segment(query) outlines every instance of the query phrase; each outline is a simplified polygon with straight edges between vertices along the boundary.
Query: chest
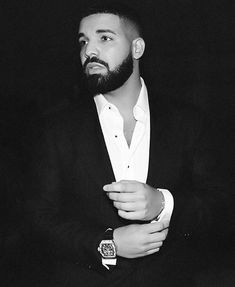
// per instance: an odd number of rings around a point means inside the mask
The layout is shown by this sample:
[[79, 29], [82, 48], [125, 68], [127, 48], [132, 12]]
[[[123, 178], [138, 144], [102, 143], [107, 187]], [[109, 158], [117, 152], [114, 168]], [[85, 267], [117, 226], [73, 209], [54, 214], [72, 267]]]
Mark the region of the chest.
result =
[[124, 120], [124, 125], [123, 130], [124, 136], [126, 140], [128, 146], [130, 147], [133, 134], [136, 124], [136, 120], [133, 118], [130, 119], [125, 121]]
[[[86, 122], [86, 127], [76, 129], [68, 135], [66, 133], [66, 140], [61, 141], [61, 133], [60, 140], [56, 141], [59, 147], [60, 152], [59, 156], [62, 169], [61, 174], [61, 179], [64, 185], [63, 192], [67, 196], [68, 193], [73, 194], [73, 203], [79, 211], [79, 216], [84, 216], [88, 219], [91, 214], [91, 209], [93, 215], [98, 218], [103, 218], [103, 222], [112, 221], [120, 221], [113, 206], [108, 199], [103, 190], [104, 185], [115, 181], [115, 177], [109, 150], [109, 146], [106, 141], [105, 137], [98, 120], [92, 122]], [[156, 126], [151, 121], [151, 127], [149, 137], [150, 140], [148, 148], [149, 153], [148, 157], [150, 161], [146, 162], [146, 182], [150, 185], [168, 189], [173, 193], [180, 192], [185, 185], [190, 185], [191, 175], [191, 162], [192, 158], [191, 149], [187, 147], [187, 136], [180, 128], [176, 128], [170, 124], [160, 125], [160, 121], [156, 121]], [[132, 144], [139, 135], [136, 131], [137, 123], [130, 122], [126, 125], [127, 140], [125, 134], [125, 127], [123, 133], [127, 145], [128, 139]], [[115, 132], [113, 131], [111, 139], [115, 139]], [[144, 133], [143, 139], [149, 138]], [[117, 157], [115, 149], [112, 154]], [[139, 148], [140, 154], [143, 149]], [[139, 162], [138, 166], [144, 165]], [[137, 155], [137, 160], [141, 157]], [[109, 214], [110, 217], [105, 216]]]

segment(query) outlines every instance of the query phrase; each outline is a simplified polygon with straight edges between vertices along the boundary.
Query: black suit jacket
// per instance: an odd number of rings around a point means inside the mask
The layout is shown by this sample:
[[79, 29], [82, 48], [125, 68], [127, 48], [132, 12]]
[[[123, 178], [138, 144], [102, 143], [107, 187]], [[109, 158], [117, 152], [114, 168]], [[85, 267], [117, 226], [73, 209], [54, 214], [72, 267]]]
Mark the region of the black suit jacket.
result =
[[103, 190], [103, 185], [110, 183], [115, 180], [93, 99], [82, 95], [77, 102], [46, 115], [36, 123], [37, 145], [32, 150], [32, 163], [27, 180], [29, 185], [27, 191], [25, 207], [31, 227], [32, 241], [36, 242], [41, 254], [40, 264], [45, 264], [50, 258], [51, 262], [50, 277], [42, 286], [50, 286], [123, 286], [165, 286], [193, 286], [187, 280], [193, 279], [192, 268], [197, 250], [195, 243], [209, 233], [209, 229], [217, 211], [217, 203], [221, 201], [221, 189], [217, 186], [207, 138], [202, 133], [202, 118], [201, 113], [185, 104], [170, 103], [157, 99], [155, 92], [149, 91], [151, 119], [151, 136], [149, 168], [147, 182], [150, 186], [169, 189], [174, 197], [175, 204], [168, 237], [160, 251], [154, 255], [137, 259], [130, 259], [118, 258], [118, 263], [114, 271], [109, 272], [102, 266], [97, 247], [105, 230], [109, 227], [115, 228], [136, 222], [125, 220], [119, 217], [115, 208]]

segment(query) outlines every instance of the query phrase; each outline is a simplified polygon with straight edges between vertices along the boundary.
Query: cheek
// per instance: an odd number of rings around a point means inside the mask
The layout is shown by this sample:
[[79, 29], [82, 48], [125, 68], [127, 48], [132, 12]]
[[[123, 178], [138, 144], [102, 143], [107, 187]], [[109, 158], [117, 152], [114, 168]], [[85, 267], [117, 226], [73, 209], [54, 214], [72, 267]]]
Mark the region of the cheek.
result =
[[79, 56], [80, 54], [80, 61], [82, 65], [83, 65], [86, 59], [85, 56], [84, 51], [81, 50]]
[[121, 53], [117, 53], [112, 57], [109, 58], [109, 66], [110, 70], [112, 70], [116, 69], [119, 65], [123, 63], [123, 62], [127, 57], [129, 53], [129, 51], [128, 51], [125, 53], [123, 53], [123, 50]]

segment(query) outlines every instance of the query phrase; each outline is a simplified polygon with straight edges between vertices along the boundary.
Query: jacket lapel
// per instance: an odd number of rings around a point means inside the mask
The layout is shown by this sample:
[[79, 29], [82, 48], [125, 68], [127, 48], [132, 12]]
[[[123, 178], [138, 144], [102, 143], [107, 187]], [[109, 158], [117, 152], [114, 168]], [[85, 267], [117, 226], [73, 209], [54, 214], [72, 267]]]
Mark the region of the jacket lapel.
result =
[[98, 116], [94, 101], [90, 101], [86, 111], [86, 115], [85, 116], [82, 124], [80, 136], [82, 140], [81, 151], [81, 156], [86, 167], [91, 176], [91, 178], [95, 180], [100, 186], [110, 183], [115, 180], [112, 168], [107, 149], [105, 143], [100, 125]]
[[156, 101], [155, 100], [150, 102], [151, 135], [150, 140], [150, 145], [149, 168], [148, 176], [147, 180], [148, 184], [161, 188], [166, 188], [172, 191], [178, 183], [181, 175], [182, 169], [182, 141], [180, 135], [181, 131], [178, 127], [179, 117], [180, 115], [174, 109], [174, 108], [170, 102], [169, 103], [164, 100], [160, 100]]
[[[82, 123], [79, 134], [79, 149], [81, 153], [80, 156], [82, 159], [83, 163], [90, 175], [92, 179], [94, 179], [99, 186], [110, 183], [115, 180], [115, 178], [100, 125], [98, 116], [94, 101], [92, 98], [88, 102], [85, 109], [79, 112], [82, 116], [81, 121]], [[150, 112], [150, 124], [151, 128], [150, 141], [149, 169], [148, 172], [147, 183], [151, 185], [155, 185], [162, 182], [162, 175], [164, 168], [164, 162], [167, 162], [167, 150], [166, 146], [167, 134], [167, 122], [166, 107], [164, 108], [162, 103], [156, 99], [156, 95], [152, 90], [149, 94]]]
[[169, 169], [169, 164], [171, 164], [171, 153], [169, 148], [169, 144], [171, 144], [171, 137], [169, 133], [169, 127], [170, 117], [168, 105], [164, 101], [160, 100], [157, 94], [154, 90], [150, 90], [149, 95], [150, 117], [150, 126], [151, 130], [150, 135], [150, 142], [149, 165], [147, 183], [153, 186], [157, 186], [163, 188], [168, 185]]
[[[161, 151], [161, 146], [160, 139], [162, 135], [162, 128], [163, 130], [162, 121], [161, 119], [162, 117], [161, 109], [158, 105], [158, 103], [155, 104], [151, 99], [149, 96], [150, 110], [150, 143], [149, 162], [149, 166], [147, 182], [148, 184], [153, 185], [155, 184], [157, 176], [161, 167], [160, 163]], [[153, 96], [155, 95], [150, 94]]]

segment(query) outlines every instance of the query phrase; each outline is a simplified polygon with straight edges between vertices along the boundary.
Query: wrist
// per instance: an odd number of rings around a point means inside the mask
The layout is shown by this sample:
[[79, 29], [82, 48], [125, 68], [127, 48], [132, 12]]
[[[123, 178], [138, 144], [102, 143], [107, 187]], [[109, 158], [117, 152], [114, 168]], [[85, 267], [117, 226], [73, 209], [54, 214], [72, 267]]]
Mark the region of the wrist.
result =
[[113, 229], [109, 228], [105, 231], [105, 232], [101, 241], [98, 247], [98, 250], [101, 256], [102, 265], [107, 269], [109, 270], [113, 268], [112, 267], [116, 265], [116, 260], [117, 262], [116, 255], [116, 246], [114, 242], [113, 235]]
[[157, 190], [160, 194], [161, 200], [160, 212], [159, 210], [158, 215], [161, 214], [161, 213], [165, 207], [165, 198], [161, 190], [157, 188]]
[[119, 248], [118, 247], [119, 243], [119, 239], [117, 238], [119, 238], [118, 234], [120, 227], [113, 230], [113, 239], [116, 249], [116, 255], [120, 255], [118, 253]]
[[156, 191], [156, 201], [157, 205], [156, 203], [155, 215], [152, 220], [158, 220], [158, 218], [164, 209], [165, 207], [165, 198], [163, 194], [160, 189], [157, 188]]

